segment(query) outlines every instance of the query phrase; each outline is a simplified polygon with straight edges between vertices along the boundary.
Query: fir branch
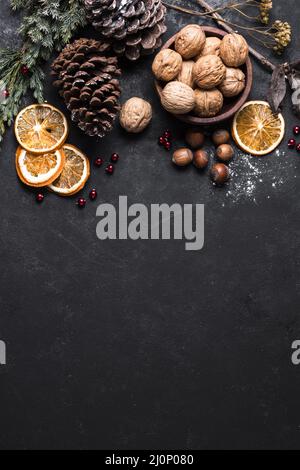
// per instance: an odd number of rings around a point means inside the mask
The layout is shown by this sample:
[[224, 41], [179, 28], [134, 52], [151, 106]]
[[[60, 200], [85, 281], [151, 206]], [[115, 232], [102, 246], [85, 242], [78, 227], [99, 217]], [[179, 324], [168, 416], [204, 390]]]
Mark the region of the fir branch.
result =
[[[70, 41], [77, 30], [86, 25], [86, 18], [83, 0], [11, 0], [11, 6], [13, 10], [19, 10], [23, 12], [23, 19], [19, 31], [22, 37], [22, 44], [20, 49], [0, 49], [0, 142], [3, 137], [6, 125], [10, 126], [14, 118], [21, 108], [23, 99], [30, 90], [37, 102], [43, 102], [43, 88], [44, 74], [42, 69], [43, 61], [48, 61], [54, 51], [60, 51]], [[22, 74], [24, 64], [29, 69], [29, 73]]]

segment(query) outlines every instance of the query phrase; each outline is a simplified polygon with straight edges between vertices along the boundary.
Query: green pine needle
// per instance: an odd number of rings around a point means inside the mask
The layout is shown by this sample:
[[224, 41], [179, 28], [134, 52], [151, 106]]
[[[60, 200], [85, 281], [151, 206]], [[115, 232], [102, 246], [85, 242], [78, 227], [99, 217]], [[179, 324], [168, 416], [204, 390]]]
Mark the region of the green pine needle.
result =
[[[54, 51], [60, 51], [72, 38], [75, 32], [86, 24], [86, 18], [83, 0], [11, 0], [11, 6], [13, 10], [20, 10], [24, 13], [22, 22], [19, 31], [23, 39], [23, 44], [19, 50], [9, 49], [0, 49], [0, 141], [2, 140], [6, 127], [11, 125], [22, 106], [23, 100], [30, 90], [37, 102], [44, 102], [43, 91], [44, 74], [42, 68], [43, 62], [48, 60]], [[21, 71], [24, 64], [28, 67], [29, 73], [24, 76]]]

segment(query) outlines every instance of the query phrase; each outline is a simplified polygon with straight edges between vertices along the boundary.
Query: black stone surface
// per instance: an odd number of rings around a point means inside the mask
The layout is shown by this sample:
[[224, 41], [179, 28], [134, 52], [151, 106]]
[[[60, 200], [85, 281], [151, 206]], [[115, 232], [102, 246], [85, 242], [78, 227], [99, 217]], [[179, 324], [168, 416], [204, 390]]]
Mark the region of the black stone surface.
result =
[[[286, 150], [286, 141], [296, 120], [286, 100], [284, 113], [288, 132], [279, 152], [262, 159], [251, 158], [250, 162], [258, 173], [253, 193], [243, 182], [244, 156], [236, 156], [234, 175], [230, 184], [221, 190], [213, 188], [206, 173], [200, 174], [192, 167], [180, 172], [170, 164], [170, 156], [157, 146], [157, 137], [166, 128], [171, 128], [178, 146], [182, 144], [182, 126], [162, 110], [153, 89], [150, 58], [126, 69], [123, 80], [123, 100], [133, 95], [143, 96], [154, 104], [154, 119], [150, 128], [140, 136], [129, 136], [117, 126], [112, 134], [99, 142], [86, 137], [73, 125], [69, 141], [83, 149], [92, 159], [99, 155], [107, 157], [116, 150], [122, 156], [113, 177], [93, 168], [91, 179], [83, 195], [92, 187], [98, 188], [100, 202], [117, 203], [119, 195], [127, 195], [130, 203], [205, 203], [205, 248], [198, 252], [186, 252], [182, 241], [99, 241], [96, 236], [96, 203], [89, 203], [85, 210], [78, 211], [74, 199], [62, 199], [48, 193], [43, 205], [36, 205], [33, 192], [24, 188], [17, 179], [14, 164], [16, 145], [12, 130], [7, 132], [1, 151], [0, 166], [1, 221], [0, 226], [0, 338], [7, 343], [7, 366], [0, 366], [0, 449], [87, 449], [161, 449], [300, 448], [300, 368], [291, 364], [291, 342], [300, 337], [299, 300], [299, 258], [300, 160], [297, 154]], [[297, 0], [277, 1], [274, 10], [277, 17], [286, 18], [294, 25], [294, 38], [289, 57], [296, 58], [299, 42]], [[1, 0], [0, 45], [16, 42], [19, 19], [10, 12], [7, 0]], [[270, 75], [255, 63], [253, 99], [264, 99]], [[171, 11], [168, 15], [168, 37], [192, 18]], [[46, 95], [48, 101], [66, 111], [47, 78]]]

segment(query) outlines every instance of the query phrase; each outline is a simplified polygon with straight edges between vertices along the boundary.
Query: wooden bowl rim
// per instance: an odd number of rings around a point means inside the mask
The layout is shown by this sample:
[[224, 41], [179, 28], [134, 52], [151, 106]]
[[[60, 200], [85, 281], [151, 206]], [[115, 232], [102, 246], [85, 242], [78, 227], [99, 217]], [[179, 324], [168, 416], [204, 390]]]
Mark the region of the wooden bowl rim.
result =
[[[204, 125], [215, 124], [230, 119], [244, 104], [249, 96], [252, 87], [253, 75], [253, 70], [251, 61], [249, 55], [244, 65], [246, 68], [246, 84], [245, 88], [239, 98], [237, 102], [229, 109], [223, 113], [210, 118], [204, 118], [193, 116], [189, 114], [181, 115], [170, 113], [180, 120], [189, 124], [196, 125]], [[209, 35], [221, 36], [223, 37], [228, 34], [227, 32], [218, 28], [207, 26], [201, 26], [205, 33], [212, 33]], [[166, 49], [173, 45], [177, 34], [175, 34], [165, 42], [161, 49]], [[159, 81], [155, 79], [155, 87], [157, 92], [160, 98], [163, 88]]]

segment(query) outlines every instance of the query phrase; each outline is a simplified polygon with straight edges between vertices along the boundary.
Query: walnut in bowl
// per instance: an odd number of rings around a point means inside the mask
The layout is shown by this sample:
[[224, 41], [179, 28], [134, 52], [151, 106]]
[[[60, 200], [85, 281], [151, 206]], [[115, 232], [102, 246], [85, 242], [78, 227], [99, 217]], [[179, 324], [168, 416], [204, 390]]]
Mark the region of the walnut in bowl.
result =
[[202, 89], [210, 89], [214, 88], [220, 84], [225, 79], [226, 73], [226, 68], [222, 61], [218, 56], [214, 55], [205, 55], [207, 56], [200, 57], [195, 64], [193, 70], [193, 75], [195, 83]]
[[244, 64], [248, 58], [249, 52], [249, 47], [244, 37], [239, 34], [233, 33], [225, 35], [221, 43], [220, 48], [220, 55], [223, 62], [229, 67], [238, 67]]
[[[250, 58], [248, 56], [245, 63], [240, 68], [245, 76], [245, 87], [239, 95], [234, 97], [228, 98], [225, 97], [222, 109], [214, 116], [206, 117], [197, 116], [193, 110], [187, 114], [179, 114], [175, 113], [176, 117], [182, 121], [187, 123], [192, 126], [197, 126], [210, 125], [222, 122], [233, 117], [236, 112], [241, 108], [248, 98], [252, 85], [252, 66]], [[227, 34], [226, 32], [220, 29], [211, 27], [203, 26], [202, 28], [207, 38], [212, 37], [216, 37], [222, 40]], [[158, 95], [161, 97], [165, 84], [166, 83], [155, 79], [155, 85]], [[176, 35], [168, 40], [163, 46], [162, 49], [174, 49], [176, 36]], [[178, 80], [178, 76], [175, 80]]]
[[228, 67], [226, 69], [226, 75], [224, 80], [219, 86], [220, 91], [222, 92], [223, 96], [229, 98], [234, 97], [240, 94], [244, 90], [245, 86], [245, 75], [241, 69]]
[[202, 28], [199, 25], [191, 24], [185, 27], [176, 35], [175, 42], [175, 50], [181, 55], [184, 60], [187, 60], [192, 58], [199, 54], [203, 48], [205, 44], [206, 38], [205, 34]]
[[163, 49], [156, 55], [152, 65], [152, 70], [155, 77], [160, 80], [167, 82], [174, 79], [180, 71], [182, 66], [182, 58], [180, 54], [171, 49]]

